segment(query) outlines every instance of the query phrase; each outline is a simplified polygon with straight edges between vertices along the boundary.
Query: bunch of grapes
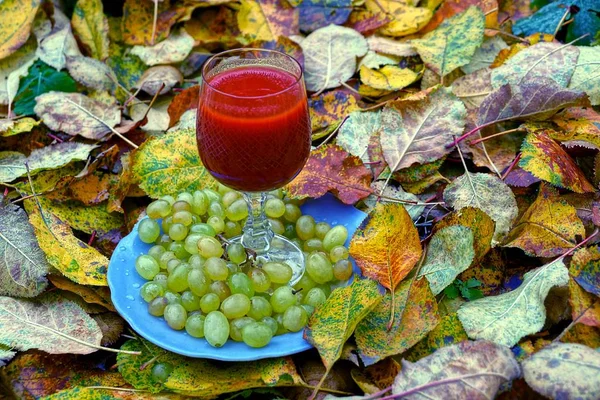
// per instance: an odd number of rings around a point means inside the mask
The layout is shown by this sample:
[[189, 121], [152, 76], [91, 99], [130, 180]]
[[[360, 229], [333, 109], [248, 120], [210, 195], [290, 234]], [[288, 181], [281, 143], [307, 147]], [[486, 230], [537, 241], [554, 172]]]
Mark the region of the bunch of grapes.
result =
[[269, 193], [265, 205], [266, 214], [275, 233], [283, 235], [295, 243], [305, 252], [306, 272], [293, 287], [289, 285], [293, 268], [282, 262], [259, 262], [253, 253], [238, 243], [227, 240], [241, 234], [243, 224], [248, 215], [246, 203], [241, 194], [221, 185], [217, 191], [209, 189], [180, 193], [177, 197], [165, 196], [149, 204], [146, 211], [148, 217], [140, 222], [138, 232], [140, 240], [153, 246], [136, 260], [136, 272], [148, 281], [140, 289], [141, 296], [148, 304], [148, 310], [151, 315], [163, 318], [172, 329], [185, 330], [193, 337], [206, 339], [211, 346], [222, 347], [228, 339], [242, 341], [252, 347], [263, 347], [276, 335], [302, 330], [316, 307], [325, 302], [333, 287], [353, 276], [347, 248], [343, 246], [348, 236], [346, 228], [340, 225], [333, 227], [323, 221], [318, 223], [309, 215], [303, 215], [296, 202], [284, 197], [280, 190]]

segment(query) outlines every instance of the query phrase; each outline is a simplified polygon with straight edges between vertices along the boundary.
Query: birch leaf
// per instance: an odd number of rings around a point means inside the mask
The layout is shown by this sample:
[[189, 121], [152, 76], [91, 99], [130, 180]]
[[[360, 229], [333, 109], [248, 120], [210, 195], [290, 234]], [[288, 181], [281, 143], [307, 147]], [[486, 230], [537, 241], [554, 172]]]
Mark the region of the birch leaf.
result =
[[0, 14], [2, 18], [0, 22], [0, 60], [9, 56], [26, 43], [30, 35], [31, 29], [37, 10], [41, 4], [41, 0], [31, 0], [27, 1], [17, 0], [5, 0], [0, 5]]
[[131, 54], [138, 56], [146, 65], [151, 66], [159, 64], [168, 64], [181, 62], [189, 55], [194, 45], [194, 39], [182, 28], [176, 33], [172, 33], [168, 38], [161, 42], [152, 46], [146, 46], [136, 45], [131, 50]]
[[595, 106], [600, 104], [600, 46], [589, 47], [582, 46], [577, 48], [579, 49], [579, 56], [575, 68], [568, 86], [569, 89], [587, 92], [590, 99], [590, 103]]
[[74, 32], [88, 55], [99, 60], [105, 60], [109, 55], [109, 43], [108, 30], [109, 32], [108, 20], [104, 13], [102, 0], [78, 0], [73, 11], [72, 21], [72, 25]]

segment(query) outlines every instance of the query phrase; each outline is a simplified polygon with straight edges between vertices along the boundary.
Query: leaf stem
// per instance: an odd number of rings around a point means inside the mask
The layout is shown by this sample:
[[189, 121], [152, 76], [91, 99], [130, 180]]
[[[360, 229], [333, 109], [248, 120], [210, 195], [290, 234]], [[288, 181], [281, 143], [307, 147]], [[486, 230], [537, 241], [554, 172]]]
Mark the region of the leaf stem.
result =
[[510, 129], [505, 131], [503, 131], [484, 137], [482, 137], [479, 139], [469, 142], [470, 145], [474, 145], [494, 138], [507, 134], [515, 132], [524, 131], [526, 131], [524, 129], [519, 127], [519, 128]]
[[568, 6], [565, 12], [559, 22], [552, 36], [555, 38], [561, 28], [563, 24], [563, 23], [570, 12], [570, 8]]
[[128, 388], [124, 388], [105, 386], [85, 386], [82, 388], [87, 389], [98, 389], [105, 390], [120, 391], [138, 393], [148, 393], [148, 390], [140, 389]]
[[349, 117], [349, 115], [346, 115], [342, 121], [327, 137], [324, 141], [317, 146], [317, 148], [318, 148], [328, 143], [331, 138], [336, 135], [339, 130], [341, 129], [342, 125], [346, 122]]
[[500, 179], [504, 181], [517, 164], [521, 158], [522, 154], [523, 153], [518, 153], [513, 161], [509, 166]]
[[574, 319], [572, 321], [552, 342], [559, 342], [573, 326], [577, 324], [578, 322], [587, 312], [589, 310], [596, 304], [597, 300], [595, 298], [595, 300], [591, 305], [586, 308]]

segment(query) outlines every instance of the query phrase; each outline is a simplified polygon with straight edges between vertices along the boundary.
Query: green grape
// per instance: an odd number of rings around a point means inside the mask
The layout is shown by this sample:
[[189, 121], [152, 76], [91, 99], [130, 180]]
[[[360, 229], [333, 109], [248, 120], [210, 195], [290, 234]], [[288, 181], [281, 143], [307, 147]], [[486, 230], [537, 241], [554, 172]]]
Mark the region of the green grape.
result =
[[305, 309], [306, 312], [309, 317], [314, 313], [315, 309], [316, 308], [312, 306], [307, 304], [302, 304], [301, 307]]
[[304, 242], [303, 247], [303, 251], [310, 253], [314, 251], [319, 251], [323, 250], [323, 245], [321, 240], [317, 238], [312, 238]]
[[168, 266], [168, 262], [172, 260], [177, 259], [177, 257], [174, 252], [167, 250], [160, 257], [159, 261], [159, 265], [161, 269], [166, 270]]
[[208, 293], [210, 286], [211, 282], [204, 274], [203, 270], [196, 268], [192, 268], [189, 272], [187, 277], [189, 289], [196, 295], [200, 297]]
[[188, 228], [184, 225], [180, 223], [173, 223], [170, 227], [168, 233], [170, 238], [174, 240], [175, 241], [181, 241], [185, 239], [187, 237], [188, 233]]
[[225, 224], [224, 219], [218, 216], [212, 216], [207, 219], [207, 224], [208, 224], [213, 227], [214, 230], [218, 233], [219, 233], [223, 232], [225, 228]]
[[210, 257], [205, 261], [204, 266], [204, 271], [207, 277], [215, 281], [222, 281], [226, 280], [229, 274], [229, 271], [227, 267], [226, 261], [220, 258], [216, 257]]
[[242, 231], [242, 227], [241, 226], [238, 222], [230, 221], [229, 220], [225, 222], [224, 231], [224, 235], [226, 238], [230, 238], [235, 237], [240, 235]]
[[191, 226], [193, 222], [193, 215], [190, 211], [184, 210], [180, 210], [182, 211], [178, 211], [173, 214], [173, 220], [172, 218], [173, 223], [179, 223], [184, 225], [187, 227]]
[[247, 317], [240, 317], [242, 318], [237, 318], [230, 321], [230, 338], [235, 341], [240, 342], [242, 341], [242, 335], [241, 330], [242, 332], [243, 327], [251, 323], [255, 322], [253, 318]]
[[160, 198], [160, 199], [166, 201], [172, 206], [174, 204], [175, 200], [175, 198], [173, 196], [169, 195], [165, 195]]
[[230, 289], [232, 294], [240, 293], [250, 297], [254, 296], [255, 291], [251, 280], [244, 272], [239, 272], [232, 275], [228, 278], [228, 285]]
[[346, 228], [342, 225], [337, 225], [327, 232], [323, 240], [323, 244], [325, 251], [329, 252], [335, 247], [344, 245], [345, 241], [346, 241], [348, 236], [348, 232]]
[[204, 262], [205, 264], [206, 259], [198, 254], [193, 254], [188, 260], [189, 266], [193, 269], [199, 269], [203, 268]]
[[219, 311], [211, 311], [206, 317], [204, 323], [204, 330], [205, 338], [210, 345], [214, 347], [220, 347], [225, 344], [229, 336], [229, 323], [224, 314]]
[[313, 217], [309, 215], [303, 215], [297, 219], [296, 224], [296, 229], [297, 237], [305, 241], [314, 237], [316, 224]]
[[216, 238], [212, 237], [202, 237], [198, 242], [199, 254], [203, 257], [207, 259], [214, 257], [221, 257], [224, 251], [220, 242]]
[[185, 259], [189, 258], [190, 254], [185, 250], [184, 242], [180, 241], [175, 241], [171, 243], [170, 242], [168, 250], [173, 251], [178, 259]]
[[268, 194], [275, 198], [282, 199], [283, 199], [284, 195], [283, 190], [281, 189], [274, 189], [276, 190], [269, 191]]
[[307, 324], [308, 320], [308, 315], [306, 311], [303, 307], [297, 305], [293, 305], [288, 307], [283, 314], [283, 324], [285, 329], [292, 332], [297, 332], [301, 330]]
[[136, 259], [135, 268], [138, 274], [143, 278], [147, 280], [152, 280], [154, 277], [160, 270], [159, 264], [157, 262], [154, 258], [148, 255], [141, 255]]
[[306, 263], [306, 272], [315, 282], [319, 284], [323, 284], [328, 282], [334, 279], [332, 263], [329, 260], [323, 253], [319, 252], [312, 252], [308, 257]]
[[315, 236], [322, 241], [331, 227], [327, 222], [320, 222], [316, 224], [315, 229]]
[[299, 249], [302, 249], [303, 247], [303, 241], [300, 239], [296, 237], [289, 240], [296, 245]]
[[254, 348], [258, 348], [266, 346], [269, 343], [273, 336], [271, 328], [267, 325], [263, 323], [259, 322], [254, 322], [245, 326], [242, 330], [242, 338], [244, 342], [249, 346]]
[[153, 245], [148, 251], [148, 255], [152, 257], [158, 262], [160, 261], [160, 257], [166, 252], [166, 249], [161, 245]]
[[267, 218], [271, 226], [272, 230], [275, 234], [282, 235], [285, 233], [285, 226], [280, 220], [271, 218]]
[[222, 201], [223, 205], [227, 208], [235, 201], [241, 198], [241, 194], [239, 192], [235, 191], [230, 191], [224, 194], [223, 193]]
[[204, 330], [205, 316], [198, 313], [196, 313], [189, 316], [186, 321], [185, 325], [185, 329], [188, 334], [193, 337], [198, 338], [204, 338]]
[[272, 308], [275, 313], [282, 313], [290, 306], [296, 304], [296, 298], [292, 288], [288, 286], [282, 286], [276, 289], [275, 289], [271, 297], [270, 302]]
[[240, 267], [238, 264], [231, 262], [227, 262], [226, 264], [229, 272], [229, 276], [233, 276], [232, 275], [241, 271]]
[[285, 225], [284, 233], [282, 235], [287, 238], [291, 240], [297, 237], [296, 232], [295, 225], [291, 223]]
[[226, 211], [226, 215], [229, 220], [234, 221], [240, 221], [248, 216], [248, 207], [247, 202], [243, 199], [237, 199], [231, 204], [227, 207]]
[[193, 198], [191, 204], [193, 213], [199, 215], [205, 215], [208, 209], [209, 201], [207, 195], [203, 192], [198, 190], [193, 193]]
[[184, 307], [180, 304], [175, 303], [167, 305], [164, 311], [164, 318], [168, 325], [173, 329], [178, 330], [182, 330], [185, 326], [186, 321], [187, 317], [187, 312]]
[[149, 217], [153, 219], [157, 219], [164, 218], [171, 214], [171, 204], [164, 200], [155, 200], [148, 205], [146, 209], [146, 213]]
[[217, 189], [218, 193], [222, 196], [226, 194], [227, 193], [234, 191], [234, 190], [227, 186], [222, 184], [223, 183], [218, 182], [217, 185]]
[[173, 366], [169, 363], [162, 362], [155, 364], [152, 368], [151, 373], [151, 377], [154, 382], [163, 383], [168, 379], [171, 374], [173, 370]]
[[188, 312], [195, 311], [200, 309], [200, 298], [191, 291], [184, 291], [181, 295], [181, 300], [184, 307]]
[[205, 223], [195, 223], [197, 224], [193, 224], [190, 228], [190, 233], [195, 233], [200, 234], [206, 236], [215, 237], [217, 233], [216, 232], [214, 228], [210, 225]]
[[333, 266], [333, 272], [335, 279], [342, 281], [348, 280], [353, 274], [353, 267], [351, 263], [348, 259], [341, 259], [336, 262]]
[[272, 283], [283, 284], [287, 284], [290, 280], [293, 274], [293, 270], [289, 265], [282, 262], [266, 262], [261, 268], [268, 274], [269, 278]]
[[300, 209], [297, 205], [289, 203], [285, 205], [285, 211], [283, 216], [285, 220], [289, 222], [294, 223], [300, 218], [302, 214]]
[[167, 274], [163, 272], [159, 272], [153, 279], [153, 281], [163, 287], [163, 289], [167, 290], [167, 282], [168, 276]]
[[296, 291], [294, 295], [295, 295], [296, 299], [296, 303], [298, 304], [302, 304], [302, 303], [305, 293], [304, 293], [301, 291]]
[[197, 233], [191, 233], [185, 238], [184, 243], [184, 247], [187, 252], [193, 255], [198, 255], [199, 251], [198, 246], [198, 242], [204, 235]]
[[169, 304], [167, 299], [162, 296], [161, 296], [154, 298], [148, 305], [148, 310], [151, 315], [156, 316], [162, 316], [167, 305]]
[[303, 274], [299, 281], [298, 281], [294, 287], [295, 290], [301, 290], [305, 294], [311, 289], [317, 285], [308, 275], [309, 274]]
[[268, 316], [269, 317], [265, 317], [261, 318], [259, 322], [261, 322], [265, 324], [270, 327], [273, 335], [274, 335], [277, 333], [278, 329], [278, 324], [276, 320], [272, 317]]
[[221, 200], [221, 196], [218, 192], [211, 189], [205, 188], [207, 189], [203, 189], [203, 191], [206, 195], [208, 199], [209, 204], [212, 202]]
[[156, 245], [160, 245], [164, 247], [165, 249], [169, 247], [168, 246], [172, 241], [168, 235], [169, 234], [163, 234], [159, 236], [159, 237], [155, 242]]
[[348, 259], [349, 255], [348, 249], [346, 247], [342, 246], [336, 246], [329, 251], [329, 256], [332, 263], [336, 263], [337, 261], [342, 260]]
[[200, 300], [200, 308], [203, 313], [208, 314], [209, 312], [218, 310], [221, 302], [219, 296], [214, 293], [208, 293], [204, 294]]
[[246, 261], [247, 256], [245, 248], [239, 243], [232, 243], [227, 246], [227, 253], [229, 260], [237, 264], [240, 264]]
[[250, 298], [251, 307], [247, 314], [250, 317], [258, 321], [262, 318], [271, 316], [273, 311], [270, 302], [266, 298], [259, 296], [254, 296]]
[[170, 215], [165, 218], [162, 219], [161, 223], [162, 231], [167, 233], [167, 235], [169, 230], [172, 223], [172, 216]]
[[271, 285], [270, 279], [266, 272], [261, 269], [257, 268], [251, 268], [247, 274], [251, 281], [255, 292], [264, 292], [268, 291]]
[[327, 300], [327, 296], [322, 289], [318, 287], [314, 287], [308, 291], [304, 297], [303, 302], [304, 304], [309, 305], [315, 308], [322, 304]]
[[167, 280], [168, 289], [175, 292], [181, 292], [189, 288], [188, 275], [191, 269], [187, 263], [182, 263], [177, 266], [169, 276]]
[[270, 218], [278, 218], [282, 217], [285, 213], [286, 209], [285, 203], [281, 199], [277, 198], [271, 198], [265, 202], [265, 214]]
[[188, 202], [184, 200], [178, 200], [173, 203], [172, 207], [173, 213], [175, 213], [179, 211], [187, 211], [191, 212], [191, 204]]
[[274, 314], [273, 317], [276, 320], [277, 324], [277, 330], [275, 334], [275, 335], [279, 335], [283, 334], [288, 333], [288, 332], [283, 325], [283, 313], [278, 313], [280, 314]]
[[220, 308], [221, 312], [229, 319], [239, 318], [247, 314], [250, 309], [251, 305], [249, 298], [245, 295], [240, 293], [236, 293], [231, 295], [222, 301]]
[[219, 198], [219, 201], [214, 201], [209, 204], [208, 213], [209, 217], [216, 216], [217, 216], [223, 219], [225, 218], [226, 214], [226, 213], [225, 209]]
[[153, 243], [157, 240], [160, 235], [160, 227], [157, 221], [150, 218], [146, 218], [139, 222], [138, 229], [138, 235], [141, 241], [145, 243]]
[[170, 274], [171, 274], [176, 267], [182, 263], [181, 260], [177, 259], [172, 259], [168, 261], [167, 266], [167, 273]]
[[181, 304], [181, 296], [177, 293], [172, 292], [167, 290], [164, 295], [164, 296], [167, 300], [168, 304]]
[[140, 294], [144, 301], [149, 302], [155, 298], [164, 294], [165, 288], [160, 284], [153, 281], [144, 283], [140, 289]]
[[221, 302], [231, 295], [231, 292], [229, 287], [228, 286], [225, 281], [215, 281], [210, 284], [209, 292], [214, 293], [220, 298]]
[[184, 201], [191, 205], [191, 204], [193, 200], [193, 196], [191, 193], [187, 192], [182, 192], [178, 194], [176, 200], [179, 201]]

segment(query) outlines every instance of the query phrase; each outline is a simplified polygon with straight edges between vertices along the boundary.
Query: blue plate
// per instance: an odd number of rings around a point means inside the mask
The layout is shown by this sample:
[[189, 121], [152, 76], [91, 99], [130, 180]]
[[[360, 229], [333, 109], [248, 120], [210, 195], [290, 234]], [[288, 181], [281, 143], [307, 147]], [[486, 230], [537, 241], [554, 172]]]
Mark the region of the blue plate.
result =
[[[310, 349], [311, 345], [303, 339], [303, 332], [290, 333], [274, 337], [268, 345], [258, 349], [249, 347], [243, 343], [230, 340], [221, 348], [214, 348], [203, 339], [194, 338], [184, 331], [176, 331], [168, 327], [163, 318], [155, 317], [148, 313], [146, 304], [139, 294], [139, 289], [146, 281], [138, 275], [135, 269], [135, 261], [138, 256], [146, 253], [151, 246], [139, 240], [137, 223], [131, 233], [122, 239], [111, 258], [107, 275], [112, 301], [119, 314], [128, 322], [133, 329], [143, 337], [156, 345], [172, 352], [191, 357], [206, 358], [227, 361], [250, 361], [264, 358], [285, 356]], [[332, 195], [328, 194], [318, 199], [307, 201], [301, 208], [303, 213], [312, 215], [318, 223], [322, 221], [332, 224], [341, 224], [347, 227], [350, 236], [345, 245], [349, 245], [350, 238], [363, 220], [366, 214], [351, 206], [343, 204]], [[355, 272], [359, 272], [355, 264]]]

